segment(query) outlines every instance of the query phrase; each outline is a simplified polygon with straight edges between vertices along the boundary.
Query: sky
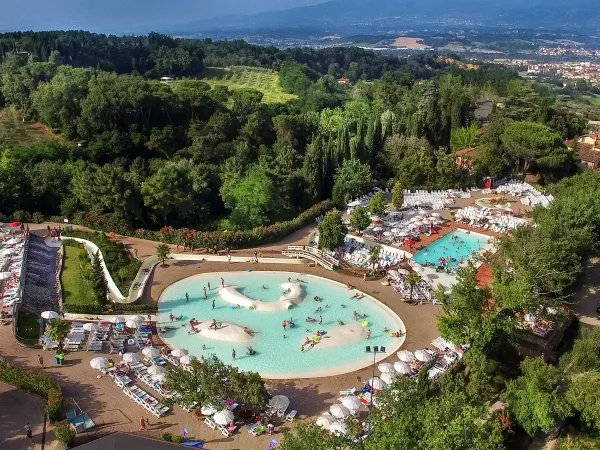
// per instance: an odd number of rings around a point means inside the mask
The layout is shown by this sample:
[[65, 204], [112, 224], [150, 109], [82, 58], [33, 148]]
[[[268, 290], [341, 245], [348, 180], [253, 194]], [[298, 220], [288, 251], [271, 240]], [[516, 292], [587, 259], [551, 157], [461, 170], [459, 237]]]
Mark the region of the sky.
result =
[[266, 11], [286, 9], [298, 6], [319, 3], [325, 0], [0, 0], [1, 7], [0, 20], [0, 31], [24, 30], [81, 29], [97, 32], [123, 33], [145, 31], [175, 24], [182, 24], [216, 16], [249, 14]]

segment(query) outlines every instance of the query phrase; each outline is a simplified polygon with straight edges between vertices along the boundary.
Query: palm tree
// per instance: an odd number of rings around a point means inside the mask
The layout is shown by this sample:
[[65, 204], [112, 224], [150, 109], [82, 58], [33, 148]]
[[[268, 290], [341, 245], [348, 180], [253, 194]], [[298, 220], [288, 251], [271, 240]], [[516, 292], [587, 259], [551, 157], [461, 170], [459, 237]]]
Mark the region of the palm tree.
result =
[[69, 323], [59, 318], [51, 319], [46, 328], [46, 333], [50, 340], [58, 342], [59, 348], [62, 351], [63, 342], [70, 333], [70, 327]]
[[421, 280], [421, 276], [418, 274], [414, 272], [412, 272], [406, 277], [405, 281], [410, 287], [410, 296], [409, 300], [412, 301], [413, 292], [416, 285], [418, 285]]
[[375, 269], [375, 265], [379, 262], [381, 250], [381, 247], [377, 246], [371, 246], [369, 250], [369, 259], [372, 266], [373, 270]]

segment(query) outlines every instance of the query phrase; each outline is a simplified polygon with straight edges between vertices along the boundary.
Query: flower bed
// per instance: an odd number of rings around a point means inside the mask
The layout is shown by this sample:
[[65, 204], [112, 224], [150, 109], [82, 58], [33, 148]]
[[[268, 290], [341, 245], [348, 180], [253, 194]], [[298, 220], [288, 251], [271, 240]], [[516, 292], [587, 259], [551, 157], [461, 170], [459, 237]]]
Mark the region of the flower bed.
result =
[[59, 420], [62, 408], [63, 397], [61, 388], [55, 380], [42, 373], [31, 372], [21, 367], [0, 359], [0, 380], [12, 385], [20, 389], [34, 393], [41, 396], [46, 399], [46, 404], [45, 411], [52, 422]]

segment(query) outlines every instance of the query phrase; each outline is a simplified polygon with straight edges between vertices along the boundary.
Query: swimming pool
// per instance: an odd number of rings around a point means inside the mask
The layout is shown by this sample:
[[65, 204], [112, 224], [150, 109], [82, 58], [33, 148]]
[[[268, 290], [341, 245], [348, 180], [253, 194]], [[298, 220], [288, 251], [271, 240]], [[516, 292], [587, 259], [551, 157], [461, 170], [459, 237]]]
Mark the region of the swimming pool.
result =
[[414, 255], [413, 260], [422, 266], [431, 265], [438, 266], [440, 258], [448, 258], [452, 259], [446, 265], [451, 269], [459, 265], [461, 261], [468, 261], [474, 254], [491, 248], [491, 244], [488, 243], [489, 237], [478, 233], [470, 233], [460, 229], [456, 229], [426, 247]]
[[[368, 295], [359, 300], [350, 298], [359, 291], [350, 291], [342, 284], [311, 275], [286, 272], [230, 272], [195, 275], [177, 282], [165, 289], [159, 301], [159, 322], [175, 329], [160, 335], [172, 348], [184, 348], [197, 357], [215, 354], [227, 364], [232, 364], [243, 370], [259, 372], [264, 378], [303, 378], [336, 375], [353, 371], [373, 364], [373, 354], [365, 352], [365, 346], [385, 346], [387, 352], [377, 354], [377, 361], [382, 360], [399, 349], [405, 338], [405, 328], [400, 318], [386, 306]], [[307, 337], [312, 339], [317, 330], [327, 332], [312, 349], [308, 344], [302, 352], [301, 347]], [[191, 328], [189, 322], [193, 318], [203, 323], [197, 326], [199, 333], [189, 334]], [[402, 337], [392, 337], [384, 328], [394, 331], [402, 331]], [[295, 326], [283, 329], [282, 322], [292, 320]], [[217, 330], [209, 329], [214, 320], [223, 325]], [[181, 321], [170, 321], [170, 314], [184, 317]], [[247, 355], [247, 346], [251, 346], [257, 353], [252, 356]], [[367, 317], [354, 320], [354, 311]], [[220, 278], [224, 277], [225, 289], [221, 288]], [[315, 318], [317, 322], [306, 322], [307, 317]], [[372, 330], [370, 339], [365, 338], [368, 330]], [[204, 297], [203, 287], [207, 287], [207, 298]], [[236, 359], [232, 358], [232, 350], [236, 350]], [[314, 301], [315, 296], [321, 297], [322, 301]], [[363, 321], [369, 322], [366, 327], [361, 326]], [[186, 292], [190, 298], [186, 304]]]

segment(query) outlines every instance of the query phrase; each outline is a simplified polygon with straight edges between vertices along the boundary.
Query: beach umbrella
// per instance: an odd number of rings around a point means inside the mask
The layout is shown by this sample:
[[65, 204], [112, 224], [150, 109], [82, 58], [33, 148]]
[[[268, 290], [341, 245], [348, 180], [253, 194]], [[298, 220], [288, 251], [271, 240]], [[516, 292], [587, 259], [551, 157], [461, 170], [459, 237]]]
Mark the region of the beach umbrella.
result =
[[374, 389], [379, 390], [384, 389], [388, 386], [387, 385], [380, 377], [376, 376], [370, 379], [369, 379], [367, 383]]
[[422, 217], [418, 215], [413, 217], [408, 221], [412, 223], [413, 223], [421, 220], [422, 218]]
[[343, 419], [351, 415], [351, 413], [349, 409], [341, 404], [335, 404], [330, 407], [330, 411], [333, 416], [339, 419]]
[[99, 328], [97, 324], [89, 322], [90, 323], [86, 323], [83, 325], [83, 329], [90, 332], [98, 330], [98, 328]]
[[81, 322], [75, 321], [71, 323], [71, 329], [83, 328], [83, 323]]
[[175, 357], [180, 358], [184, 356], [188, 355], [188, 351], [184, 349], [173, 349], [170, 353], [171, 355]]
[[164, 374], [160, 374], [158, 375], [152, 375], [151, 377], [153, 381], [160, 383], [164, 382], [166, 379], [165, 375]]
[[406, 231], [400, 231], [399, 233], [398, 231], [398, 236], [401, 237], [406, 237], [410, 235], [410, 233]]
[[399, 276], [399, 272], [396, 270], [390, 270], [386, 273], [390, 276], [393, 277], [397, 277]]
[[190, 361], [198, 359], [194, 356], [192, 355], [185, 355], [180, 358], [180, 363], [184, 365], [188, 365], [192, 362]]
[[126, 319], [124, 317], [120, 316], [114, 316], [110, 318], [109, 321], [114, 324], [123, 323], [125, 323]]
[[149, 367], [148, 366], [147, 372], [151, 375], [162, 375], [164, 374], [166, 370], [162, 367], [154, 365], [153, 365]]
[[399, 361], [395, 363], [394, 364], [394, 368], [398, 374], [406, 375], [411, 373], [411, 368], [409, 363], [405, 361]]
[[269, 401], [269, 405], [272, 408], [282, 412], [286, 410], [287, 410], [288, 407], [290, 403], [290, 401], [288, 397], [283, 395], [276, 395], [272, 397], [273, 398]]
[[407, 350], [402, 350], [396, 353], [400, 361], [409, 362], [410, 362], [414, 359], [415, 355], [411, 352]]
[[329, 430], [330, 426], [334, 423], [336, 422], [336, 418], [329, 413], [330, 412], [325, 412], [318, 417], [316, 421], [316, 425], [327, 430]]
[[224, 426], [229, 424], [234, 418], [234, 413], [226, 409], [223, 410], [218, 412], [214, 414], [213, 419], [213, 420], [216, 424]]
[[441, 214], [437, 213], [432, 213], [431, 216], [437, 218], [441, 218]]
[[217, 412], [218, 410], [212, 405], [206, 405], [201, 407], [201, 413], [205, 416], [211, 416]]
[[84, 333], [79, 331], [75, 331], [77, 332], [73, 332], [69, 333], [66, 339], [70, 341], [82, 341], [84, 337]]
[[140, 323], [132, 320], [127, 320], [125, 323], [126, 327], [133, 329], [135, 329], [139, 327], [140, 325]]
[[387, 237], [393, 236], [392, 235], [392, 233], [390, 231], [386, 231], [382, 234]]
[[160, 356], [160, 352], [158, 348], [151, 346], [149, 346], [142, 349], [142, 353], [146, 356], [153, 358]]
[[45, 311], [41, 313], [41, 317], [48, 320], [54, 319], [59, 317], [59, 315], [57, 312], [53, 311]]
[[396, 234], [401, 235], [399, 234], [403, 231], [399, 228], [395, 227], [391, 229], [391, 232]]
[[374, 215], [370, 217], [373, 222], [379, 222], [382, 220], [377, 216]]
[[10, 279], [13, 275], [11, 272], [0, 272], [0, 281], [2, 281]]
[[333, 423], [332, 423], [329, 428], [330, 433], [332, 433], [338, 435], [344, 435], [348, 434], [348, 427], [346, 423], [341, 421], [337, 421]]
[[416, 351], [415, 352], [415, 358], [420, 361], [423, 362], [429, 362], [433, 360], [433, 356], [424, 350], [418, 350]]
[[17, 244], [23, 241], [22, 240], [22, 239], [17, 238], [13, 238], [5, 242], [5, 245], [12, 246]]
[[137, 322], [141, 322], [140, 323], [145, 321], [145, 318], [143, 316], [139, 315], [134, 315], [130, 317], [129, 318], [128, 320]]
[[139, 354], [128, 352], [130, 353], [127, 353], [123, 354], [123, 360], [128, 363], [135, 364], [139, 363], [140, 361], [140, 357], [137, 355]]
[[351, 411], [357, 411], [361, 408], [362, 404], [359, 397], [353, 396], [347, 396], [342, 399], [341, 404], [345, 407], [349, 409]]
[[383, 231], [383, 228], [378, 226], [379, 227], [374, 227], [372, 230], [375, 232], [379, 232]]
[[392, 364], [383, 362], [378, 365], [378, 370], [382, 373], [396, 373]]
[[381, 375], [381, 379], [386, 383], [389, 385], [392, 384], [397, 377], [396, 373], [395, 372], [393, 373], [384, 373]]
[[397, 269], [398, 273], [402, 275], [408, 275], [411, 273], [408, 270], [404, 269]]
[[90, 362], [90, 366], [95, 369], [99, 370], [108, 368], [108, 363], [109, 365], [108, 359], [104, 357], [95, 357], [97, 358], [93, 358]]
[[20, 222], [13, 222], [8, 225], [12, 228], [15, 228], [20, 227], [22, 223]]

